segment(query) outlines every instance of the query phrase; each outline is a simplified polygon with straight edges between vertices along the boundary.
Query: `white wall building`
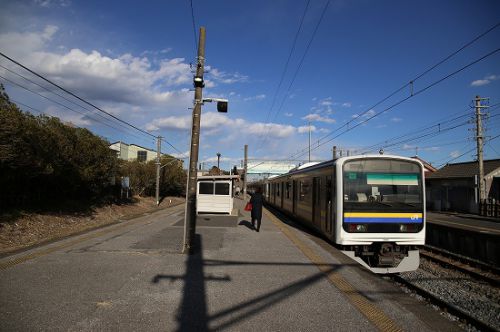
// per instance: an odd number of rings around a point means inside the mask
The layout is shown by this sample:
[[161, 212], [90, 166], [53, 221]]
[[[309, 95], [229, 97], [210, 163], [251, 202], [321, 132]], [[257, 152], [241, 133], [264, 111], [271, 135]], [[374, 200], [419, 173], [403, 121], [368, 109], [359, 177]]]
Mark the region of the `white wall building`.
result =
[[135, 144], [127, 144], [120, 141], [110, 144], [109, 148], [116, 151], [119, 159], [131, 161], [135, 160], [142, 161], [147, 161], [156, 160], [157, 152], [153, 150], [145, 148]]

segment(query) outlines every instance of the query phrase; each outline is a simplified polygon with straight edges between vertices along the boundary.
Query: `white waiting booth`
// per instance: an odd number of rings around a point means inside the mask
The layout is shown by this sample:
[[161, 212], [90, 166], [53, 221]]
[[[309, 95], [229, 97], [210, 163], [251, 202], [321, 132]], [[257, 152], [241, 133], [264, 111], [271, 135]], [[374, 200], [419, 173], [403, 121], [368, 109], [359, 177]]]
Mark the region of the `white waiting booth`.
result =
[[197, 196], [196, 209], [197, 214], [203, 213], [210, 214], [231, 214], [233, 207], [233, 180], [239, 177], [238, 175], [219, 175], [217, 176], [199, 176], [197, 184]]

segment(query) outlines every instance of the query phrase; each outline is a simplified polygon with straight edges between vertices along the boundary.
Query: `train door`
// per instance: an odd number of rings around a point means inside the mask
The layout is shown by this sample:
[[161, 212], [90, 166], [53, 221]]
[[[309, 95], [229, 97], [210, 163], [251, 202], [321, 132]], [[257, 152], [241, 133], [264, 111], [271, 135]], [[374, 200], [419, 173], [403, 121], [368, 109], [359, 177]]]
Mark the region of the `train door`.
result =
[[325, 186], [325, 201], [324, 199], [325, 205], [325, 209], [326, 213], [325, 218], [326, 226], [324, 230], [325, 230], [327, 234], [331, 235], [333, 227], [332, 210], [333, 199], [332, 194], [332, 179], [331, 175], [326, 177]]
[[285, 194], [285, 183], [283, 182], [280, 183], [281, 189], [280, 188], [281, 193], [281, 197], [280, 206], [282, 208], [284, 207], [283, 203]]
[[321, 228], [321, 189], [320, 191], [321, 185], [321, 178], [317, 177], [313, 178], [313, 214], [313, 222], [317, 227]]
[[297, 196], [297, 182], [295, 179], [292, 183], [292, 212], [294, 216], [296, 213], [296, 206], [298, 197]]

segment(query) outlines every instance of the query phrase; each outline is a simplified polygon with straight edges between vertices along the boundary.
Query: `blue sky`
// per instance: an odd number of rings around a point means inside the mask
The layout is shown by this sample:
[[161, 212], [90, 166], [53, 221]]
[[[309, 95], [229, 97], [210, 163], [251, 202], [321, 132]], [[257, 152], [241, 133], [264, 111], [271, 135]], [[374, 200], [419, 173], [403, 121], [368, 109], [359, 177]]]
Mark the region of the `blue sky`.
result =
[[[407, 156], [417, 155], [437, 166], [457, 157], [454, 161], [474, 160], [473, 123], [465, 123], [473, 113], [470, 104], [475, 95], [489, 97], [491, 106], [500, 102], [500, 51], [493, 55], [343, 134], [344, 129], [353, 127], [408, 96], [411, 92], [408, 86], [385, 102], [371, 109], [373, 105], [500, 21], [500, 3], [496, 1], [421, 1], [414, 3], [399, 1], [330, 1], [315, 35], [315, 31], [327, 0], [310, 0], [281, 88], [277, 88], [308, 1], [193, 1], [196, 28], [206, 26], [206, 86], [203, 97], [229, 98], [229, 114], [216, 113], [215, 105], [207, 104], [203, 107], [200, 159], [210, 166], [217, 160], [216, 153], [222, 153], [222, 169], [238, 164], [243, 157], [243, 146], [248, 143], [250, 159], [292, 159], [291, 163], [304, 162], [308, 157], [308, 122], [311, 121], [313, 160], [331, 159], [333, 145], [353, 152], [377, 152], [382, 146], [386, 152]], [[137, 2], [129, 1], [95, 1], [38, 0], [34, 1], [2, 1], [0, 17], [0, 51], [113, 114], [153, 134], [165, 137], [177, 150], [164, 143], [164, 151], [176, 155], [188, 152], [193, 91], [190, 64], [195, 62], [196, 54], [190, 0]], [[0, 78], [12, 98], [45, 113], [90, 129], [112, 142], [120, 140], [153, 148], [155, 144], [152, 138], [122, 127], [25, 81], [0, 66], [0, 75], [57, 101], [48, 101]], [[473, 61], [500, 47], [500, 26], [435, 69], [414, 82], [413, 91], [418, 91]], [[492, 138], [500, 133], [500, 109], [493, 107], [486, 122], [487, 137]], [[500, 137], [485, 145], [485, 159], [500, 158]], [[400, 143], [395, 138], [432, 125], [437, 126], [415, 134], [428, 136]], [[33, 79], [30, 75], [1, 58], [0, 65]]]

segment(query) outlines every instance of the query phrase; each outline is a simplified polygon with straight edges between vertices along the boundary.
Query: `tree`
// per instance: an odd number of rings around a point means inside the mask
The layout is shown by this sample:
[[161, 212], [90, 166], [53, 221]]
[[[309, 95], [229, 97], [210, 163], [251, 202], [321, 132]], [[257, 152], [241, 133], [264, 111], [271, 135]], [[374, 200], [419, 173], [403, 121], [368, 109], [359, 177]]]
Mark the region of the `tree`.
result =
[[95, 135], [85, 128], [77, 128], [64, 124], [57, 118], [43, 115], [35, 116], [21, 111], [15, 104], [11, 102], [4, 88], [0, 85], [0, 155], [0, 205], [12, 206], [10, 205], [25, 206], [32, 204], [40, 204], [52, 201], [60, 202], [70, 199], [92, 201], [101, 201], [111, 185], [110, 180], [117, 172], [117, 161], [116, 154], [109, 149], [107, 141]]

